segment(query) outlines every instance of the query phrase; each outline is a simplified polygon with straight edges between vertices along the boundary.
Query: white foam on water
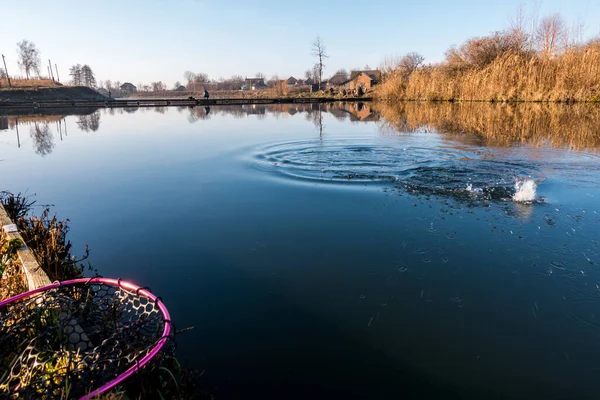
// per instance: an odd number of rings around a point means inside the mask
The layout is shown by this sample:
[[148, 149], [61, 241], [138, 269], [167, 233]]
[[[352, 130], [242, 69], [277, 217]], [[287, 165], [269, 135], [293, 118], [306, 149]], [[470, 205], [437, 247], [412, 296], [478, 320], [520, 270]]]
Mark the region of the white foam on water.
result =
[[515, 184], [515, 193], [512, 198], [514, 202], [531, 202], [535, 201], [537, 192], [537, 186], [534, 180], [530, 179], [518, 179]]

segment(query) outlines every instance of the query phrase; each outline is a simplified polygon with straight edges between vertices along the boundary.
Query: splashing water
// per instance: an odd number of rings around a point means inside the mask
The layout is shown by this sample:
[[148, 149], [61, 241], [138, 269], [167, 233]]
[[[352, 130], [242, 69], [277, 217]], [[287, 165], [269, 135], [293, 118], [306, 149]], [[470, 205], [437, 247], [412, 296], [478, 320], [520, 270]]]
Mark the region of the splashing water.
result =
[[537, 186], [534, 180], [530, 179], [521, 179], [516, 181], [515, 186], [515, 193], [512, 198], [514, 202], [531, 202], [535, 201], [536, 197], [536, 192]]
[[277, 143], [261, 148], [255, 159], [255, 166], [261, 169], [274, 172], [295, 179], [313, 180], [331, 183], [350, 183], [388, 185], [416, 194], [448, 196], [468, 201], [513, 201], [526, 203], [535, 201], [535, 184], [533, 180], [528, 183], [526, 179], [539, 179], [538, 165], [528, 160], [514, 159], [497, 159], [474, 148], [455, 148], [447, 146], [424, 146], [415, 138], [413, 142], [404, 141], [402, 147], [388, 141], [374, 141], [366, 139], [348, 139], [317, 141], [312, 140]]

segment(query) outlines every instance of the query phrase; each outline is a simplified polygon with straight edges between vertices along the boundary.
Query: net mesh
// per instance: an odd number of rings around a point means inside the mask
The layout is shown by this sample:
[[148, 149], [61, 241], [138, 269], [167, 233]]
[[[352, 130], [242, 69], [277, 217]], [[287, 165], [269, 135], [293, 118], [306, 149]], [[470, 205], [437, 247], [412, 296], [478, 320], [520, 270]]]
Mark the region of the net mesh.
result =
[[166, 320], [157, 300], [143, 295], [143, 290], [132, 290], [121, 285], [98, 282], [85, 281], [54, 288], [6, 304], [0, 308], [0, 398], [34, 398], [38, 399], [79, 398], [112, 381], [132, 368], [138, 369], [142, 359], [150, 354], [164, 336]]

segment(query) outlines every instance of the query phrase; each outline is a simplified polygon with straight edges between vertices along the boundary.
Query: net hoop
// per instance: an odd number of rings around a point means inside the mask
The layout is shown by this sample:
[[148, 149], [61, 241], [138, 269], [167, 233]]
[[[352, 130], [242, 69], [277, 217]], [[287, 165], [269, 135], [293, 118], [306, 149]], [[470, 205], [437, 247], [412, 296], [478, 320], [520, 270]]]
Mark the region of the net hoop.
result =
[[0, 302], [0, 308], [11, 303], [21, 300], [36, 294], [69, 285], [99, 283], [114, 286], [134, 292], [149, 299], [155, 303], [161, 312], [165, 323], [162, 335], [150, 351], [135, 364], [112, 380], [80, 398], [80, 400], [90, 400], [122, 383], [128, 378], [150, 362], [161, 350], [169, 339], [171, 332], [171, 324], [170, 315], [166, 307], [160, 298], [151, 293], [147, 288], [143, 288], [129, 282], [120, 279], [104, 278], [80, 278], [55, 283], [27, 292], [12, 297]]

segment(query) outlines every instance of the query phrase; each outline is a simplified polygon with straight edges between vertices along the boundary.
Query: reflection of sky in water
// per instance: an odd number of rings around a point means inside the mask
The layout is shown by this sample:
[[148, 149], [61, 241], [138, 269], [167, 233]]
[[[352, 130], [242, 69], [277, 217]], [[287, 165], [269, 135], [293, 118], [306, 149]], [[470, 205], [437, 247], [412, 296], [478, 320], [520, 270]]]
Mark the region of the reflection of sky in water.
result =
[[[594, 154], [525, 147], [486, 147], [459, 137], [418, 132], [390, 136], [371, 111], [340, 109], [309, 113], [282, 107], [273, 112], [261, 107], [232, 109], [210, 108], [152, 110], [101, 110], [83, 122], [77, 115], [45, 121], [19, 117], [20, 149], [11, 116], [8, 129], [0, 130], [0, 189], [36, 193], [39, 204], [55, 204], [59, 216], [71, 218], [74, 248], [90, 245], [93, 260], [102, 275], [127, 278], [151, 287], [168, 304], [178, 327], [197, 327], [179, 339], [181, 357], [199, 363], [208, 383], [218, 385], [223, 399], [250, 394], [265, 398], [287, 396], [309, 398], [316, 388], [324, 396], [397, 398], [408, 393], [427, 394], [434, 398], [474, 397], [570, 398], [598, 392], [597, 372], [600, 294], [599, 203], [600, 163]], [[539, 203], [517, 204], [507, 196], [479, 196], [478, 189], [494, 188], [512, 195], [516, 178], [535, 179]], [[41, 134], [47, 125], [53, 146], [43, 157], [35, 151], [40, 138], [30, 132], [37, 122]]]

